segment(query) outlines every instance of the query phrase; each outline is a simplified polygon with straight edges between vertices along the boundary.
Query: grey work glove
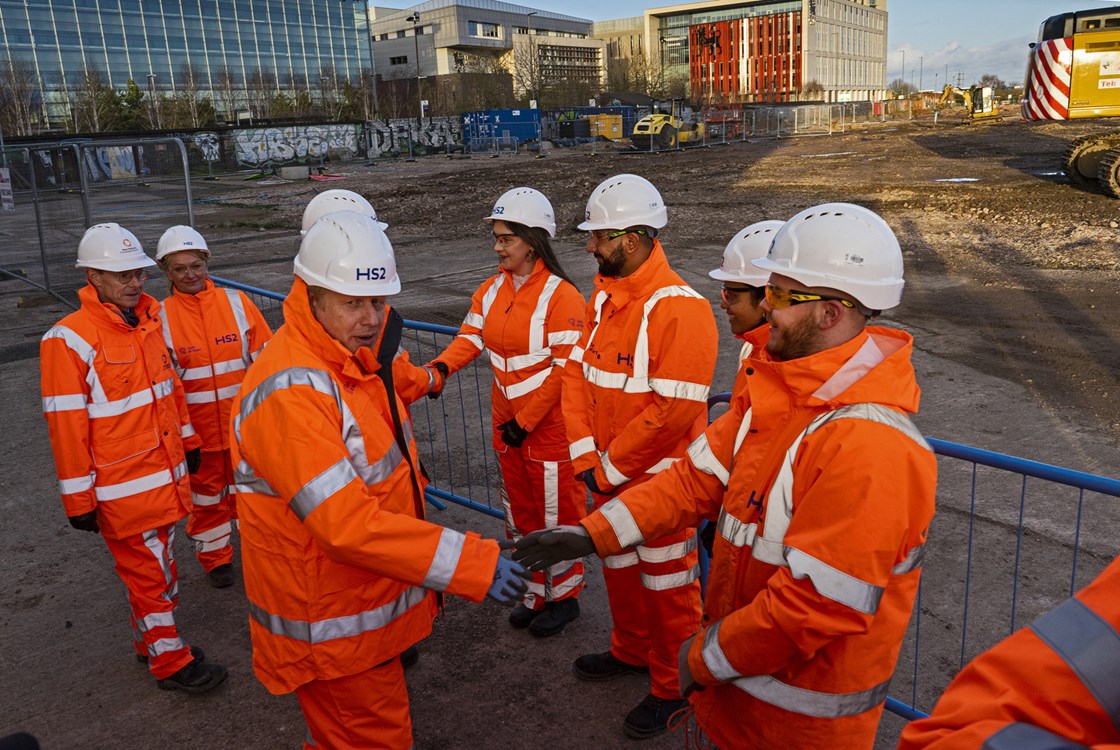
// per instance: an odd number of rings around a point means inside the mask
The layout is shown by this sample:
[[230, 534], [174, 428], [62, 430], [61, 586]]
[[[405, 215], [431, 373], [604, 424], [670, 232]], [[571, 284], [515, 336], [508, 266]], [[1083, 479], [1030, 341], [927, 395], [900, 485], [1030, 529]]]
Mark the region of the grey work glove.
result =
[[[500, 554], [497, 561], [493, 581], [486, 595], [501, 604], [511, 606], [521, 599], [528, 589], [528, 584], [531, 574], [524, 566]], [[508, 549], [511, 545], [507, 542], [499, 542], [501, 549]]]
[[595, 553], [595, 548], [588, 532], [582, 525], [560, 526], [533, 532], [522, 537], [514, 547], [513, 558], [533, 571], [541, 571], [563, 561], [577, 559]]
[[99, 533], [99, 526], [95, 510], [85, 513], [67, 517], [72, 528], [88, 532]]

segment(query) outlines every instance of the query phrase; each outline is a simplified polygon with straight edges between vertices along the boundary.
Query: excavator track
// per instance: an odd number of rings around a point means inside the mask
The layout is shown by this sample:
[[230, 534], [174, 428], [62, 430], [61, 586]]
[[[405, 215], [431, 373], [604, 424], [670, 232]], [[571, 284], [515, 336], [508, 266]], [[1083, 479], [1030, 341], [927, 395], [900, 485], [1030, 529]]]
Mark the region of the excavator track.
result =
[[1120, 133], [1095, 133], [1075, 139], [1068, 146], [1063, 157], [1062, 167], [1072, 183], [1083, 188], [1095, 188], [1099, 186], [1107, 192], [1107, 188], [1098, 181], [1099, 168], [1107, 152], [1120, 147]]
[[1120, 198], [1120, 148], [1113, 148], [1105, 153], [1098, 166], [1097, 181], [1102, 191], [1114, 198]]

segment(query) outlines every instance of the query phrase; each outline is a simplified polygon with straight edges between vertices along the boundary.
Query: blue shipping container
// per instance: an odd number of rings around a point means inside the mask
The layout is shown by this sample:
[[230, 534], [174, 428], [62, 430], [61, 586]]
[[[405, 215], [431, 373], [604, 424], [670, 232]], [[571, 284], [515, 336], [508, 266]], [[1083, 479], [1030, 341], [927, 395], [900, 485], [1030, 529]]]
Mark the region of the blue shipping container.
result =
[[540, 139], [540, 110], [525, 108], [523, 109], [497, 109], [463, 113], [461, 117], [465, 139], [472, 144], [472, 149], [484, 148], [495, 139], [504, 140], [511, 138], [516, 139], [518, 144]]

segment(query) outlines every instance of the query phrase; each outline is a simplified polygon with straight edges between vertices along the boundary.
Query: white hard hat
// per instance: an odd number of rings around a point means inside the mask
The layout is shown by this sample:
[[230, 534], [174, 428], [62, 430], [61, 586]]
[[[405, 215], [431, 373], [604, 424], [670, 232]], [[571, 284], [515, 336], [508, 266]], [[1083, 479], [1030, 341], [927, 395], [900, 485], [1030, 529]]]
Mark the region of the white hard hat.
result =
[[899, 305], [904, 284], [902, 253], [894, 232], [876, 213], [864, 207], [846, 203], [829, 203], [804, 210], [789, 219], [776, 234], [766, 257], [752, 261], [757, 268], [789, 277], [809, 286], [832, 288], [849, 294], [865, 307], [879, 312]]
[[555, 237], [556, 223], [552, 205], [544, 194], [532, 188], [520, 187], [505, 192], [495, 203], [491, 213], [484, 221], [491, 222], [497, 220], [518, 223], [526, 226], [544, 228], [551, 237]]
[[589, 198], [586, 207], [585, 221], [577, 226], [581, 230], [622, 229], [637, 226], [647, 226], [657, 229], [667, 226], [668, 220], [665, 204], [658, 190], [645, 178], [631, 174], [622, 174], [609, 178], [598, 185]]
[[723, 281], [731, 281], [757, 287], [765, 286], [769, 273], [755, 267], [750, 261], [765, 257], [776, 232], [783, 226], [785, 222], [774, 220], [753, 223], [739, 231], [729, 242], [724, 251], [720, 268], [708, 273], [711, 278]]
[[158, 261], [171, 254], [182, 251], [202, 251], [207, 257], [211, 254], [206, 242], [202, 235], [190, 226], [182, 225], [177, 225], [169, 228], [161, 235], [157, 247], [156, 260]]
[[393, 249], [382, 228], [369, 216], [353, 211], [335, 211], [318, 220], [305, 234], [294, 262], [294, 273], [309, 285], [321, 287], [346, 295], [362, 297], [387, 296], [399, 293], [400, 287]]
[[92, 226], [86, 230], [79, 244], [76, 267], [118, 272], [138, 269], [155, 265], [155, 262], [144, 253], [141, 243], [133, 233], [116, 223], [109, 222]]
[[377, 213], [368, 200], [354, 191], [343, 189], [330, 189], [316, 195], [306, 206], [303, 214], [301, 235], [306, 233], [316, 221], [323, 216], [333, 212], [345, 210], [354, 211], [374, 219], [383, 231], [389, 225], [378, 220]]

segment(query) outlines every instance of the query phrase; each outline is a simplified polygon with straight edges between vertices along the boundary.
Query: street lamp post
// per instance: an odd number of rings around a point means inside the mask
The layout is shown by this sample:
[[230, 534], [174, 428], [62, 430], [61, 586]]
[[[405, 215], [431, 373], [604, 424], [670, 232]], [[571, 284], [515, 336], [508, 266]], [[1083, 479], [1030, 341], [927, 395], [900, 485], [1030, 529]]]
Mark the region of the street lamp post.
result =
[[[414, 46], [416, 65], [417, 93], [418, 101], [418, 128], [422, 128], [423, 107], [422, 100], [422, 94], [420, 88], [421, 81], [420, 70], [420, 63], [418, 47], [418, 25], [420, 21], [420, 15], [418, 11], [408, 16], [405, 20], [413, 24], [414, 30]], [[412, 138], [410, 132], [409, 137], [409, 157], [408, 161], [414, 161], [412, 150]]]
[[536, 99], [536, 93], [535, 89], [538, 61], [532, 35], [531, 17], [539, 13], [536, 11], [526, 11], [528, 45], [529, 49], [529, 62], [528, 71], [529, 75], [528, 88], [529, 96], [530, 100]]
[[155, 96], [157, 75], [149, 72], [147, 79], [149, 94], [149, 99], [150, 119], [153, 126], [157, 129], [161, 129], [159, 110], [157, 106]]

